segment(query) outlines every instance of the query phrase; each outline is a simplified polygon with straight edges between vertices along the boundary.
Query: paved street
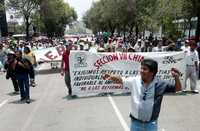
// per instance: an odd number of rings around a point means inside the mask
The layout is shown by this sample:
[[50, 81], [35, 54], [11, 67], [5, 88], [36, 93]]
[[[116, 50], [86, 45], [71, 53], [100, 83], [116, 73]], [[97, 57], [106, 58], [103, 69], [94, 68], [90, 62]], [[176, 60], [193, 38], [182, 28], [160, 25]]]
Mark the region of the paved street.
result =
[[[5, 77], [1, 72], [0, 79], [0, 131], [128, 131], [130, 123], [129, 114], [130, 100], [130, 96], [107, 96], [91, 97], [79, 98], [71, 99], [67, 97], [67, 91], [65, 87], [64, 81], [61, 76], [57, 73], [53, 71], [41, 71], [41, 72], [36, 79], [38, 86], [34, 88], [31, 88], [31, 97], [32, 99], [31, 104], [22, 103], [18, 100], [21, 98], [17, 95], [12, 95], [13, 90], [12, 85], [10, 80], [5, 80]], [[200, 127], [200, 95], [194, 95], [189, 93], [185, 95], [176, 95], [170, 94], [165, 96], [163, 102], [159, 122], [159, 131], [199, 131]], [[41, 67], [41, 69], [47, 67]]]

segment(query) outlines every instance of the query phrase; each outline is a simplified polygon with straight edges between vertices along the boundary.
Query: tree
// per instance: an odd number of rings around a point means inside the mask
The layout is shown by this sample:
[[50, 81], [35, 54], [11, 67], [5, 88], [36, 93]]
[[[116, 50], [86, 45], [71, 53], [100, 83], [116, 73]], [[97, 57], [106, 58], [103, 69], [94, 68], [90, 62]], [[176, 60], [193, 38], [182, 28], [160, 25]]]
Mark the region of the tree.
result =
[[70, 24], [71, 23], [77, 19], [77, 15], [75, 11], [75, 10], [62, 0], [42, 0], [40, 4], [40, 11], [41, 21], [43, 22], [45, 29], [45, 31], [49, 37], [58, 36], [63, 36], [64, 34], [66, 24]]
[[15, 12], [15, 15], [18, 15], [23, 16], [23, 17], [25, 21], [26, 29], [26, 34], [28, 40], [30, 36], [29, 33], [29, 28], [31, 24], [31, 19], [30, 19], [31, 17], [36, 11], [39, 7], [38, 4], [39, 1], [37, 0], [8, 0], [7, 5], [7, 7], [11, 10]]
[[117, 30], [121, 32], [121, 31], [125, 33], [128, 29], [131, 33], [131, 29], [127, 27], [133, 27], [135, 19], [134, 20], [135, 16], [134, 12], [135, 10], [134, 4], [134, 0], [102, 0], [93, 4], [93, 5], [90, 10], [88, 10], [83, 18], [83, 20], [87, 26], [87, 27], [92, 29], [94, 33], [101, 31], [111, 32], [112, 34]]

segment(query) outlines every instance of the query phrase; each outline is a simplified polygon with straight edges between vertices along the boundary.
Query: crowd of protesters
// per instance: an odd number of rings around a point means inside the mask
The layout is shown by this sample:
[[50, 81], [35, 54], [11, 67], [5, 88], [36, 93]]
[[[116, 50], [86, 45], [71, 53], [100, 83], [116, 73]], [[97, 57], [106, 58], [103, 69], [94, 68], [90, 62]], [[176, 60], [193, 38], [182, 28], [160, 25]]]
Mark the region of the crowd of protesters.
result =
[[[93, 37], [87, 37], [81, 38], [77, 37], [76, 39], [64, 38], [60, 39], [43, 37], [39, 38], [34, 38], [30, 41], [26, 41], [21, 39], [6, 38], [8, 39], [1, 40], [0, 47], [0, 70], [6, 72], [7, 72], [7, 79], [11, 78], [14, 88], [15, 93], [20, 91], [21, 95], [21, 100], [26, 99], [29, 104], [30, 99], [29, 90], [29, 86], [36, 87], [35, 78], [35, 73], [34, 69], [36, 68], [37, 64], [34, 52], [34, 50], [37, 50], [54, 47], [61, 45], [66, 46], [66, 51], [64, 52], [61, 66], [62, 74], [63, 76], [65, 73], [65, 81], [68, 88], [69, 86], [69, 94], [71, 95], [70, 79], [69, 72], [69, 61], [67, 61], [69, 56], [70, 50], [80, 50], [89, 51], [94, 53], [99, 52], [149, 52], [184, 51], [186, 54], [187, 63], [186, 64], [186, 80], [190, 78], [190, 86], [193, 93], [199, 93], [196, 87], [197, 77], [199, 74], [199, 62], [200, 48], [200, 44], [193, 41], [187, 40], [182, 41], [178, 40], [175, 42], [169, 39], [163, 38], [152, 37], [152, 36], [144, 38], [142, 37], [129, 37], [125, 38], [121, 37], [111, 37], [95, 36], [97, 37], [91, 36]], [[53, 68], [53, 61], [51, 65]], [[56, 63], [56, 68], [58, 65]]]

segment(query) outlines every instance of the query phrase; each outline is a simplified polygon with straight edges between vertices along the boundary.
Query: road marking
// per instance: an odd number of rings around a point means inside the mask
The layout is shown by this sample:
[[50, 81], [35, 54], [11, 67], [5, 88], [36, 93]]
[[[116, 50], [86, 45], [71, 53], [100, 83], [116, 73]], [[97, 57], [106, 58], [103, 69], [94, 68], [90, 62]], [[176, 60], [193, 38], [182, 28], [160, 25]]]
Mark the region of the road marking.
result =
[[0, 104], [0, 108], [4, 106], [8, 101], [9, 100], [5, 100], [1, 103]]
[[121, 114], [121, 113], [116, 105], [114, 100], [113, 99], [109, 94], [108, 96], [109, 100], [118, 118], [121, 124], [124, 129], [124, 131], [130, 131], [130, 130], [127, 124], [123, 118]]

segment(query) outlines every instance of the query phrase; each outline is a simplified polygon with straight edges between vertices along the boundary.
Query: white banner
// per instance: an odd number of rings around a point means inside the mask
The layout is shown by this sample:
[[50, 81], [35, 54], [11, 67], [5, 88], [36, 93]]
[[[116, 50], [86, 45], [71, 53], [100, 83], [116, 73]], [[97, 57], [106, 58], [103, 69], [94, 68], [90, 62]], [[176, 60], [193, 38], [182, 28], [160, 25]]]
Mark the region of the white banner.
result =
[[47, 48], [45, 49], [35, 50], [34, 53], [36, 57], [36, 61], [39, 62], [39, 61], [42, 62], [40, 61], [44, 62], [57, 61], [61, 61], [63, 52], [65, 51], [65, 47], [63, 46], [56, 46], [58, 47]]
[[159, 52], [141, 53], [122, 53], [118, 52], [114, 53], [100, 53], [80, 52], [72, 51], [70, 54], [70, 71], [72, 91], [73, 95], [89, 95], [95, 93], [106, 93], [110, 92], [119, 93], [131, 92], [127, 87], [123, 87], [117, 84], [113, 84], [111, 81], [103, 80], [102, 75], [106, 73], [123, 76], [134, 76], [139, 75], [139, 71], [141, 62], [144, 58], [152, 58], [158, 62], [158, 69], [157, 77], [160, 77], [161, 79], [168, 80], [174, 83], [174, 80], [170, 72], [172, 67], [178, 68], [182, 75], [180, 76], [181, 82], [184, 87], [185, 71], [186, 66], [185, 63], [185, 54], [182, 52], [163, 52], [157, 53]]

